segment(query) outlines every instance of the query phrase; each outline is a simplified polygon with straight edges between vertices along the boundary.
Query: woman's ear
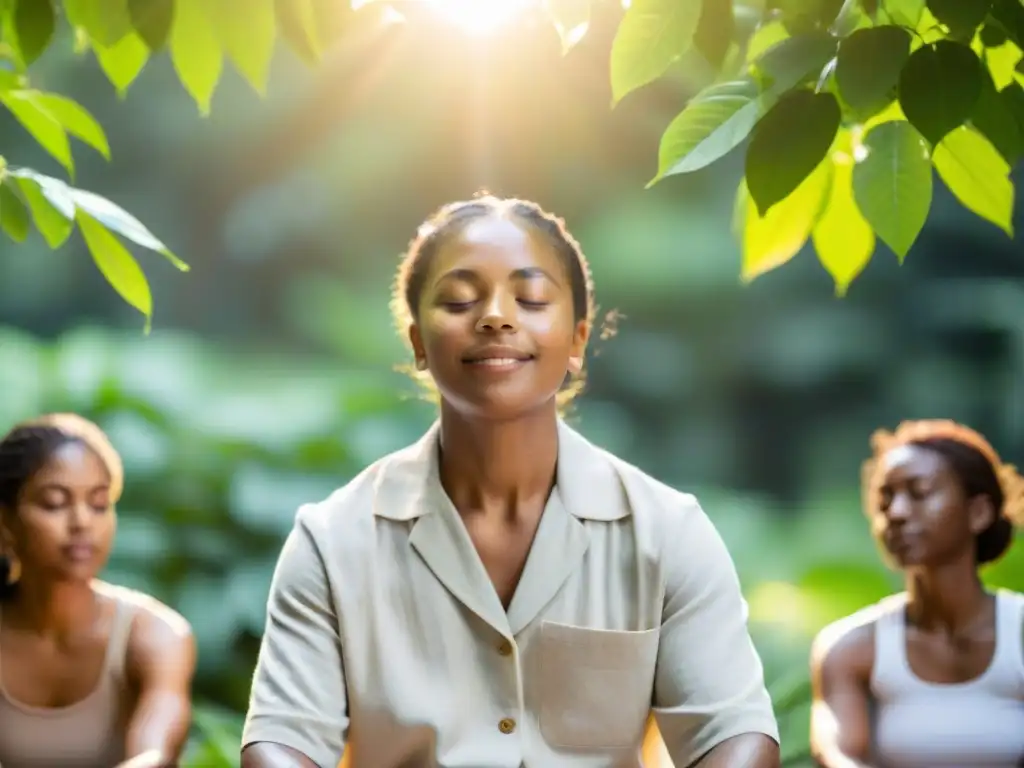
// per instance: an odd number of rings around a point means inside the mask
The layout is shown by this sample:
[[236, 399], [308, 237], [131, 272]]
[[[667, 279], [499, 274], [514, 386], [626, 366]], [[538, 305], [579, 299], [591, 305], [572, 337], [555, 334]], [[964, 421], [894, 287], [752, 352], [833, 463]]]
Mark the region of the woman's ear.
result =
[[568, 365], [569, 372], [573, 375], [578, 375], [582, 372], [584, 365], [586, 348], [590, 333], [590, 324], [585, 320], [581, 320], [576, 325], [574, 330], [573, 341], [570, 350]]
[[427, 370], [427, 363], [425, 349], [423, 343], [421, 334], [416, 323], [411, 323], [408, 328], [407, 333], [410, 345], [414, 354], [415, 366], [417, 370], [422, 371]]

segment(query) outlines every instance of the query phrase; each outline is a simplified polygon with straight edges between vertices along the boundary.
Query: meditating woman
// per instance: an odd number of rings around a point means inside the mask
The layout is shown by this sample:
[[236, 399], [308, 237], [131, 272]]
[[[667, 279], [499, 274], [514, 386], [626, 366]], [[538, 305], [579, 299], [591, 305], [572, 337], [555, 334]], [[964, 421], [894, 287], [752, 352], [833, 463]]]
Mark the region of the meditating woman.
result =
[[1024, 596], [1007, 591], [989, 592], [979, 578], [978, 567], [999, 559], [1011, 545], [1015, 521], [1020, 521], [1024, 502], [1024, 482], [1013, 467], [1002, 463], [988, 442], [975, 431], [949, 421], [916, 421], [901, 424], [894, 434], [879, 432], [873, 439], [874, 454], [864, 469], [866, 513], [888, 561], [904, 574], [905, 591], [825, 628], [816, 640], [812, 654], [813, 697], [810, 746], [824, 768], [1012, 768], [1024, 764]]
[[636, 767], [651, 708], [676, 767], [773, 768], [779, 764], [777, 728], [760, 663], [747, 631], [747, 613], [734, 567], [721, 538], [693, 496], [675, 491], [590, 443], [559, 418], [557, 404], [579, 381], [595, 309], [590, 273], [580, 248], [559, 220], [529, 202], [484, 197], [447, 206], [421, 228], [399, 269], [395, 304], [418, 370], [429, 374], [440, 396], [440, 420], [414, 445], [378, 461], [326, 500], [300, 509], [275, 573], [243, 741], [243, 768], [335, 767], [343, 754], [354, 768]]
[[115, 505], [123, 487], [122, 461], [100, 429], [74, 414], [54, 414], [17, 425], [0, 442], [0, 529], [3, 558], [0, 579], [0, 763], [3, 768], [169, 768], [176, 765], [190, 726], [190, 689], [195, 663], [195, 648], [190, 628], [180, 616], [150, 597], [96, 579], [108, 559], [116, 527]]

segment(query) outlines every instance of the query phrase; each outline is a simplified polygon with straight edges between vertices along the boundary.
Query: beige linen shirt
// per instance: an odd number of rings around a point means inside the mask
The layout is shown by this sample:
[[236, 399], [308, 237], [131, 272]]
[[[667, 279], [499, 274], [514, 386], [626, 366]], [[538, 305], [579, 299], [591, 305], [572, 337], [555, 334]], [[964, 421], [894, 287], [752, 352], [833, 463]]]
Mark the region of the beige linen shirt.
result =
[[560, 421], [557, 477], [515, 595], [506, 613], [455, 509], [438, 481], [438, 424], [415, 445], [383, 458], [321, 503], [301, 507], [272, 579], [266, 624], [242, 743], [275, 742], [301, 751], [322, 768], [335, 768], [347, 746], [353, 768], [637, 768], [648, 714], [652, 711], [676, 768], [690, 766], [722, 740], [752, 731], [779, 738], [761, 664], [747, 631], [747, 609], [731, 559], [720, 536], [693, 496], [676, 491], [593, 445]]

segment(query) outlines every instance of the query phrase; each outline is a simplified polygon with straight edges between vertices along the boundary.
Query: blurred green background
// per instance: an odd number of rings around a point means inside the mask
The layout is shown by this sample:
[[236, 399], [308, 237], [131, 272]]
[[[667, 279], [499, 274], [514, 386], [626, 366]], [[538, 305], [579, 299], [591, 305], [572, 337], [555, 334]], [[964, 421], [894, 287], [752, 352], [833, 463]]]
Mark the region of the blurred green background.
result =
[[[194, 268], [183, 276], [156, 255], [142, 254], [155, 296], [154, 332], [144, 338], [138, 315], [114, 295], [77, 238], [53, 254], [37, 236], [22, 246], [0, 240], [0, 429], [37, 412], [68, 409], [93, 418], [107, 430], [126, 461], [127, 486], [109, 579], [151, 592], [182, 612], [195, 627], [200, 649], [197, 728], [188, 759], [193, 766], [237, 765], [238, 729], [261, 632], [271, 570], [299, 503], [321, 499], [373, 460], [416, 439], [434, 414], [395, 367], [406, 360], [388, 313], [389, 285], [400, 253], [422, 219], [437, 206], [480, 189], [532, 198], [566, 218], [592, 262], [601, 308], [621, 312], [618, 336], [593, 346], [588, 389], [571, 418], [582, 433], [658, 477], [698, 495], [730, 545], [751, 604], [754, 629], [783, 727], [787, 765], [807, 765], [807, 649], [814, 630], [899, 586], [879, 563], [860, 511], [859, 470], [871, 431], [908, 417], [950, 417], [982, 430], [1006, 459], [1024, 461], [1024, 247], [965, 211], [938, 184], [931, 220], [903, 268], [883, 250], [841, 302], [811, 252], [748, 286], [739, 285], [739, 253], [730, 231], [730, 212], [742, 165], [736, 157], [644, 192], [655, 169], [657, 138], [704, 75], [684, 70], [611, 111], [606, 64], [613, 25], [596, 20], [587, 38], [566, 59], [550, 26], [514, 26], [492, 41], [470, 43], [455, 29], [421, 20], [396, 44], [370, 38], [349, 41], [317, 71], [309, 71], [281, 52], [264, 101], [232, 72], [218, 87], [211, 118], [201, 119], [163, 57], [153, 60], [122, 101], [91, 60], [58, 45], [33, 70], [36, 86], [75, 97], [107, 127], [115, 162], [82, 154], [77, 182], [130, 209]], [[0, 124], [6, 157], [56, 175], [61, 172], [6, 113]], [[1024, 590], [1024, 547], [985, 573], [992, 583]]]

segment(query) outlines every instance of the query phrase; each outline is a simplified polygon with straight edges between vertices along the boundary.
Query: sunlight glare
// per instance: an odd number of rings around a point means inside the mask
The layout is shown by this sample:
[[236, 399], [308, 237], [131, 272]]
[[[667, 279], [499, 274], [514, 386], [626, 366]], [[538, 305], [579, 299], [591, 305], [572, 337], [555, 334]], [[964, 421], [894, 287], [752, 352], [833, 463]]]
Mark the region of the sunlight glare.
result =
[[538, 5], [538, 0], [422, 0], [425, 4], [445, 19], [466, 32], [475, 35], [486, 35], [494, 32], [511, 21], [531, 7]]

